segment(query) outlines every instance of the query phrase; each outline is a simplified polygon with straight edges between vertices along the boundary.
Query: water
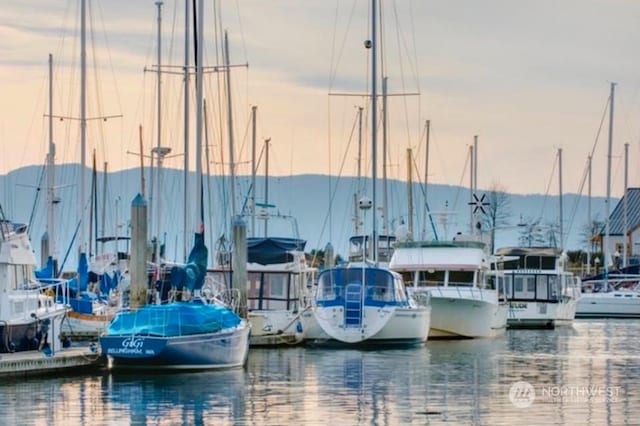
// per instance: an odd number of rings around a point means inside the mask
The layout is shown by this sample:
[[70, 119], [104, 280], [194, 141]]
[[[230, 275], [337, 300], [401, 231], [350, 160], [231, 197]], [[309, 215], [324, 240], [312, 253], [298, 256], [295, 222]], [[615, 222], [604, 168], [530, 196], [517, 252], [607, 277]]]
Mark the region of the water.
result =
[[599, 425], [638, 424], [640, 420], [640, 356], [637, 351], [640, 340], [640, 321], [577, 320], [571, 328], [552, 330], [511, 330], [502, 338], [487, 340], [429, 341], [425, 347], [401, 350], [367, 351], [293, 348], [251, 350], [246, 368], [229, 371], [152, 375], [91, 375], [0, 382], [0, 424], [23, 425], [130, 425], [340, 425], [506, 424], [562, 424]]

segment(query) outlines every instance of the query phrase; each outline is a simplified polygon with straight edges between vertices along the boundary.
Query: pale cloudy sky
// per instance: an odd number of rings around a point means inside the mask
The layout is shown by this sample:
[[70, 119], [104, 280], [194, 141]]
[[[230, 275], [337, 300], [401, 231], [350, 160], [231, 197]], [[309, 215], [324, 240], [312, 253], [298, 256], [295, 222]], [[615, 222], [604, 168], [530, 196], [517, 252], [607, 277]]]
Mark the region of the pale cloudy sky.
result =
[[[474, 135], [479, 135], [479, 187], [486, 188], [496, 182], [512, 193], [557, 193], [557, 150], [562, 147], [564, 192], [577, 192], [606, 107], [610, 82], [617, 82], [613, 154], [613, 196], [622, 195], [624, 142], [630, 143], [630, 186], [639, 186], [640, 136], [640, 3], [636, 0], [383, 0], [385, 68], [391, 94], [420, 92], [420, 96], [390, 97], [389, 176], [406, 179], [405, 150], [412, 146], [421, 176], [424, 168], [424, 121], [432, 122], [429, 182], [456, 184], [468, 184], [467, 154]], [[232, 63], [249, 63], [249, 67], [234, 69], [232, 80], [238, 173], [248, 173], [250, 105], [258, 105], [258, 139], [271, 138], [270, 175], [356, 173], [356, 141], [349, 142], [358, 104], [366, 107], [366, 98], [333, 96], [328, 93], [367, 93], [368, 60], [362, 43], [368, 36], [369, 0], [245, 0], [223, 1], [222, 26], [229, 31]], [[54, 115], [77, 116], [79, 100], [78, 0], [7, 0], [0, 2], [0, 174], [24, 165], [43, 163], [47, 146], [47, 54], [53, 53], [55, 66]], [[94, 38], [89, 40], [89, 116], [122, 115], [121, 119], [89, 123], [90, 149], [96, 148], [99, 164], [107, 160], [110, 169], [137, 167], [138, 160], [126, 151], [138, 151], [138, 126], [142, 124], [145, 151], [156, 145], [155, 76], [142, 70], [156, 63], [157, 10], [153, 0], [89, 1]], [[182, 153], [182, 93], [180, 76], [163, 76], [162, 143]], [[163, 63], [183, 64], [183, 1], [166, 0], [163, 7]], [[79, 162], [78, 123], [70, 120], [54, 124], [58, 163]], [[607, 123], [606, 119], [593, 157], [594, 194], [605, 195], [606, 181]], [[211, 73], [207, 82], [208, 113], [217, 124], [220, 110], [216, 76]], [[208, 0], [206, 63], [216, 64], [212, 2]], [[220, 150], [228, 147], [219, 123], [209, 129], [215, 164], [220, 164]], [[168, 167], [182, 167], [180, 157], [167, 160]]]

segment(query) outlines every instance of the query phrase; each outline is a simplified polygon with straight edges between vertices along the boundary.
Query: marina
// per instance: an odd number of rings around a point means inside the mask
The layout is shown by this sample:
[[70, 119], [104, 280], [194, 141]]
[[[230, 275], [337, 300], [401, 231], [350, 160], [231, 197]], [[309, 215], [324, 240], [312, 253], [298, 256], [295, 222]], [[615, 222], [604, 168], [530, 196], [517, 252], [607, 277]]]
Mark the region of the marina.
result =
[[[304, 425], [620, 425], [640, 422], [640, 188], [634, 187], [638, 150], [619, 140], [637, 141], [638, 89], [631, 84], [640, 73], [635, 47], [637, 25], [623, 25], [640, 7], [625, 1], [604, 7], [594, 0], [570, 6], [462, 1], [463, 6], [420, 1], [348, 0], [329, 5], [319, 0], [273, 4], [247, 0], [233, 7], [216, 0], [166, 0], [150, 2], [54, 0], [33, 14], [34, 4], [1, 3], [0, 81], [4, 97], [0, 105], [0, 167], [0, 425]], [[44, 49], [51, 49], [39, 94], [34, 88], [44, 70]], [[589, 19], [612, 15], [615, 25]], [[574, 192], [565, 192], [566, 180], [578, 185]], [[587, 158], [582, 173], [576, 159]]]

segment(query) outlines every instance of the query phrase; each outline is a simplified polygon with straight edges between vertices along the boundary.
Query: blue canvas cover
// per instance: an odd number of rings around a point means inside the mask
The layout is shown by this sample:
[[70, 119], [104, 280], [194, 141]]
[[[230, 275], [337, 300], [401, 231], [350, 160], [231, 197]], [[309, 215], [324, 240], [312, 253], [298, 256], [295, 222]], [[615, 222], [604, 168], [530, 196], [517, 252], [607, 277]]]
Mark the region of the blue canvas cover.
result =
[[54, 263], [52, 256], [48, 256], [47, 261], [43, 268], [35, 271], [36, 279], [51, 279], [55, 278]]
[[185, 287], [192, 291], [201, 289], [203, 285], [207, 267], [208, 250], [204, 241], [204, 233], [195, 233], [194, 241], [194, 245], [191, 251], [186, 265], [182, 267], [180, 266], [173, 267], [171, 270], [171, 282], [172, 286], [181, 289]]
[[223, 329], [237, 326], [241, 320], [233, 311], [225, 306], [194, 301], [195, 302], [177, 302], [159, 305], [147, 305], [133, 311], [123, 311], [117, 314], [108, 327], [106, 333], [108, 335], [127, 335], [160, 336], [167, 337], [210, 333], [214, 333]]
[[306, 240], [295, 238], [285, 238], [269, 237], [265, 238], [251, 237], [247, 238], [248, 262], [253, 263], [258, 263], [264, 265], [286, 263], [293, 261], [293, 256], [288, 252], [295, 251], [303, 251], [306, 244]]

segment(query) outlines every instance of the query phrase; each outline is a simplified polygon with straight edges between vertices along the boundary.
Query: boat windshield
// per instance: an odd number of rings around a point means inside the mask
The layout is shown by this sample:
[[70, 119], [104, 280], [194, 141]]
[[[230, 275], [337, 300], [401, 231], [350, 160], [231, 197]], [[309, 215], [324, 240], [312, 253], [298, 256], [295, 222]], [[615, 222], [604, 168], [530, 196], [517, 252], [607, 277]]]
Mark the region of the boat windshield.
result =
[[402, 286], [400, 282], [394, 279], [394, 275], [384, 269], [370, 268], [336, 268], [330, 270], [324, 271], [319, 277], [317, 294], [316, 298], [319, 302], [339, 299], [344, 297], [346, 287], [356, 285], [364, 287], [367, 297], [377, 301], [388, 302], [402, 301], [406, 298], [402, 290]]

